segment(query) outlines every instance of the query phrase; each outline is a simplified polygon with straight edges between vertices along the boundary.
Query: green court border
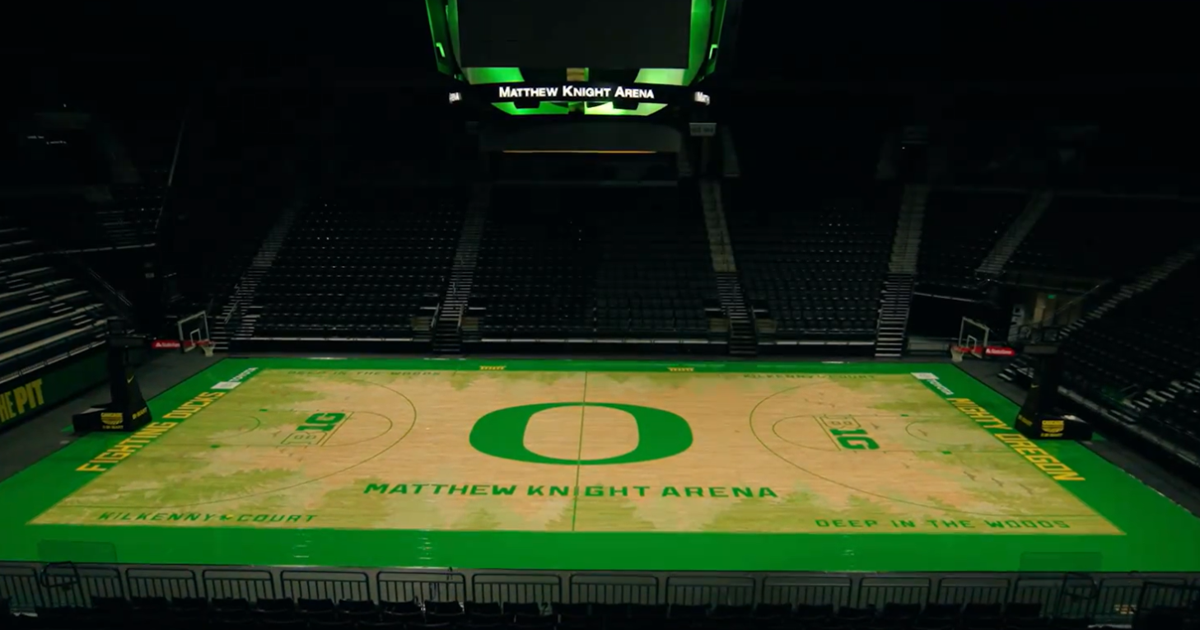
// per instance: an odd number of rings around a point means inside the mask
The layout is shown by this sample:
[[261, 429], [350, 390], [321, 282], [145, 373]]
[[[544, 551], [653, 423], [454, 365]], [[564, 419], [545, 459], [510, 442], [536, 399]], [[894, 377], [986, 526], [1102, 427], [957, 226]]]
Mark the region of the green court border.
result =
[[[692, 533], [492, 532], [305, 529], [293, 530], [229, 527], [209, 528], [138, 526], [34, 525], [26, 523], [94, 478], [74, 469], [125, 436], [95, 434], [81, 438], [0, 485], [0, 559], [14, 561], [368, 567], [447, 567], [481, 569], [804, 571], [1040, 571], [1187, 572], [1200, 570], [1200, 520], [1083, 446], [1067, 442], [1039, 444], [1088, 480], [1083, 482], [1058, 482], [1121, 530], [1125, 535], [1061, 535], [961, 533], [820, 533], [790, 534]], [[224, 359], [150, 401], [156, 418], [247, 369], [394, 370], [479, 370], [481, 366], [504, 366], [506, 370], [573, 371], [666, 371], [671, 367], [687, 367], [698, 373], [818, 373], [901, 374], [931, 372], [958, 397], [969, 398], [1009, 424], [1018, 409], [1013, 403], [949, 363], [747, 363], [538, 360], [238, 359]]]

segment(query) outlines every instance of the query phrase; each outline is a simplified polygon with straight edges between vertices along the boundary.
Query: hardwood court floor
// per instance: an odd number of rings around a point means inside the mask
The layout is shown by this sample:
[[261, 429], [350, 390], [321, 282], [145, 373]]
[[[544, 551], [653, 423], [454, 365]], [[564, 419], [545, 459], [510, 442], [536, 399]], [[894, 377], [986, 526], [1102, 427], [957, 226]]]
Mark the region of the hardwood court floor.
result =
[[1009, 427], [1015, 407], [953, 366], [940, 364], [670, 364], [641, 362], [226, 359], [151, 402], [155, 423], [138, 435], [90, 435], [1, 485], [0, 559], [44, 561], [594, 569], [1183, 571], [1200, 569], [1200, 526], [1191, 515], [1076, 443], [1027, 443]]

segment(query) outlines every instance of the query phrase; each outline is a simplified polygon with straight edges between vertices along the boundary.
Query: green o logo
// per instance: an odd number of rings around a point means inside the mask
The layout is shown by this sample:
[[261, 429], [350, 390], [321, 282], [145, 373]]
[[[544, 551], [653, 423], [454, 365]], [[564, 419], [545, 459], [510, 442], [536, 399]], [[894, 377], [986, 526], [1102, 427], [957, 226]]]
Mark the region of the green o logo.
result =
[[[473, 427], [469, 440], [471, 446], [481, 453], [504, 459], [529, 463], [565, 465], [602, 465], [640, 463], [671, 457], [683, 453], [691, 446], [693, 439], [692, 432], [686, 420], [676, 414], [659, 409], [641, 406], [610, 403], [576, 403], [566, 402], [523, 405], [496, 410], [481, 417]], [[525, 433], [530, 419], [539, 412], [560, 407], [600, 407], [618, 410], [630, 414], [635, 420], [638, 433], [638, 443], [632, 451], [615, 457], [588, 460], [547, 457], [530, 451], [524, 444]]]

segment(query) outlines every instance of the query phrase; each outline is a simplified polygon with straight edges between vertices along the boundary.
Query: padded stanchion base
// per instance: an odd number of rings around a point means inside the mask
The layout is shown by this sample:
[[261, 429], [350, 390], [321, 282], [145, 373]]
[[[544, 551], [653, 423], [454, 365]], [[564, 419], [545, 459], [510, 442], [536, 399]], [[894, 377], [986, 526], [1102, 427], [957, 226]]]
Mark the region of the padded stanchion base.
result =
[[72, 417], [74, 430], [78, 433], [82, 433], [98, 431], [115, 432], [134, 432], [142, 428], [151, 421], [152, 417], [147, 407], [143, 404], [139, 409], [118, 409], [113, 403], [90, 408]]
[[1031, 416], [1022, 411], [1017, 417], [1015, 428], [1023, 435], [1032, 440], [1090, 440], [1094, 434], [1091, 428], [1082, 418], [1067, 414], [1040, 414]]

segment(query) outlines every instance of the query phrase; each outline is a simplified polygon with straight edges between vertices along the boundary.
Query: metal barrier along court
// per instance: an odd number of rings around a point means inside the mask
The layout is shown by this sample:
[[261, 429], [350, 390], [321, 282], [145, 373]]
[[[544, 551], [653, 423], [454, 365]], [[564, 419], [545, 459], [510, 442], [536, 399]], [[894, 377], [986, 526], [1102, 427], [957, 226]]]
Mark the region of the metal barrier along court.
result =
[[0, 598], [9, 599], [13, 611], [31, 611], [40, 607], [88, 607], [95, 597], [233, 598], [250, 600], [282, 598], [340, 600], [649, 604], [701, 605], [810, 604], [881, 609], [886, 604], [992, 604], [1019, 603], [1039, 604], [1045, 616], [1088, 617], [1104, 623], [1128, 623], [1139, 610], [1200, 605], [1200, 576], [1192, 574], [1089, 574], [1057, 573], [997, 574], [901, 574], [584, 572], [436, 570], [379, 570], [74, 564], [0, 563]]

